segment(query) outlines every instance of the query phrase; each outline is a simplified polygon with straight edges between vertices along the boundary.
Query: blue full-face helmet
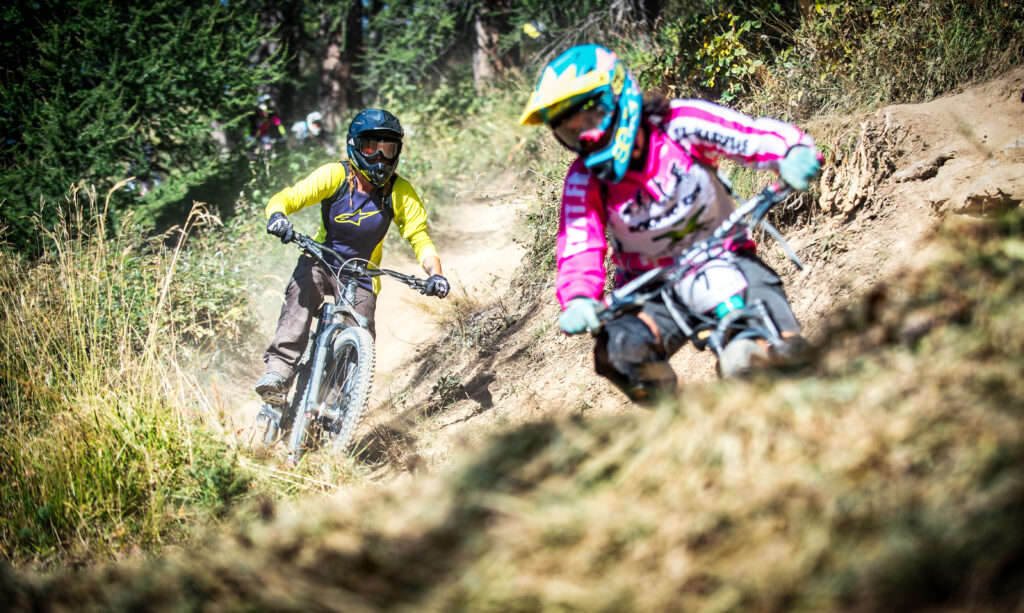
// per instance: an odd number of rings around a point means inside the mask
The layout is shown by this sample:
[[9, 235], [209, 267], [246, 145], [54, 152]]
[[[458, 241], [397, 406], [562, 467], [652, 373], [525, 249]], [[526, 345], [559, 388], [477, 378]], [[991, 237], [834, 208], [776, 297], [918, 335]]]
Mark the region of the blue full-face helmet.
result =
[[[545, 67], [520, 119], [522, 125], [545, 124], [553, 128], [560, 142], [583, 158], [585, 166], [600, 179], [609, 182], [617, 182], [622, 179], [627, 169], [639, 126], [642, 103], [642, 95], [635, 81], [615, 54], [602, 46], [590, 44], [573, 47], [562, 53]], [[597, 138], [595, 147], [584, 148], [574, 138], [568, 143], [559, 130], [560, 123], [583, 110], [595, 117], [595, 126], [587, 132], [590, 139]]]
[[[349, 158], [358, 170], [375, 186], [381, 186], [392, 176], [398, 164], [404, 133], [397, 117], [385, 110], [377, 109], [368, 109], [361, 112], [352, 120], [347, 133], [347, 150]], [[382, 143], [394, 143], [394, 146], [386, 148], [378, 146]]]

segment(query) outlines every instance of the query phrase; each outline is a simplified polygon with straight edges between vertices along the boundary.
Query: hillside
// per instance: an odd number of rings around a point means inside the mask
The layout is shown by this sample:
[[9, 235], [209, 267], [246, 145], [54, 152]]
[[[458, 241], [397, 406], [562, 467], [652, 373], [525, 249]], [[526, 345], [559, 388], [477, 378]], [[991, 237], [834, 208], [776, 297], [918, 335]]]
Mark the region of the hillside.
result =
[[684, 349], [673, 361], [686, 385], [678, 405], [643, 411], [629, 404], [591, 371], [588, 340], [559, 335], [550, 278], [521, 268], [498, 301], [460, 318], [461, 330], [428, 346], [390, 375], [394, 398], [372, 410], [364, 432], [364, 462], [380, 483], [290, 510], [264, 499], [247, 521], [196, 549], [156, 559], [43, 577], [3, 571], [0, 600], [23, 610], [155, 609], [398, 610], [1012, 610], [1020, 605], [1024, 580], [1024, 391], [1022, 387], [1024, 258], [1020, 205], [1024, 192], [1024, 67], [996, 80], [928, 103], [887, 107], [865, 116], [824, 118], [806, 126], [828, 152], [831, 168], [822, 179], [821, 198], [795, 200], [779, 220], [809, 269], [796, 274], [770, 246], [763, 253], [785, 275], [791, 299], [817, 349], [815, 364], [801, 371], [767, 373], [748, 382], [713, 383], [711, 356]]
[[[828, 167], [821, 181], [819, 198], [802, 197], [786, 205], [778, 224], [807, 267], [799, 273], [772, 242], [761, 253], [783, 276], [790, 299], [809, 337], [823, 343], [822, 332], [827, 317], [856, 302], [879, 283], [905, 267], [922, 264], [937, 226], [951, 216], [978, 216], [1024, 200], [1024, 70], [1018, 69], [1002, 79], [924, 104], [891, 106], [863, 116], [822, 118], [805, 127], [828, 152]], [[400, 399], [370, 412], [378, 426], [364, 442], [376, 449], [384, 440], [393, 470], [444, 465], [454, 446], [476, 447], [491, 429], [513, 427], [547, 417], [608, 415], [635, 410], [625, 397], [592, 372], [591, 339], [565, 337], [558, 330], [552, 279], [520, 268], [509, 292], [496, 303], [450, 328], [452, 336], [423, 349], [420, 358], [392, 375], [392, 388]], [[713, 357], [687, 346], [672, 361], [684, 385], [715, 380]], [[543, 205], [540, 215], [558, 215], [553, 203]], [[519, 228], [519, 241], [530, 243], [529, 228]]]

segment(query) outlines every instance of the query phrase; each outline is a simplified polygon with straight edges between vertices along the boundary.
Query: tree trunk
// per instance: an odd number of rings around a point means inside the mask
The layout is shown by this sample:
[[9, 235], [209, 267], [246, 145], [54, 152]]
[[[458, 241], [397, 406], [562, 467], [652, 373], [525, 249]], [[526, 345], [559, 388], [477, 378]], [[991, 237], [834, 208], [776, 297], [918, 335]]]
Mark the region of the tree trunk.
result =
[[799, 8], [802, 16], [805, 21], [811, 21], [813, 16], [813, 2], [810, 0], [798, 0]]
[[320, 110], [324, 117], [324, 127], [329, 134], [335, 134], [339, 128], [345, 128], [343, 116], [345, 112], [360, 106], [361, 98], [356, 79], [354, 67], [363, 50], [362, 13], [362, 2], [351, 2], [340, 18], [335, 18], [326, 12], [321, 25], [325, 44], [321, 66], [320, 99]]
[[479, 92], [487, 83], [505, 72], [506, 67], [498, 52], [498, 43], [501, 32], [497, 24], [497, 19], [490, 18], [490, 12], [488, 8], [481, 6], [474, 16], [473, 21], [474, 44], [472, 57], [473, 65], [474, 86]]
[[638, 19], [642, 19], [648, 29], [653, 27], [663, 8], [664, 0], [635, 0], [634, 5]]

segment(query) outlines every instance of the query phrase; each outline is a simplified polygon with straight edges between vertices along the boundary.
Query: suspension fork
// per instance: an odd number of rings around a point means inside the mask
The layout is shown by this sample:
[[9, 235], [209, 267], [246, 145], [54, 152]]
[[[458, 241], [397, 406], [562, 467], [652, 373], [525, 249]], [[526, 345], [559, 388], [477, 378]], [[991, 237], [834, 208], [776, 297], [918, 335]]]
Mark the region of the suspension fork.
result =
[[365, 328], [367, 324], [367, 318], [354, 311], [358, 284], [357, 278], [351, 276], [341, 289], [338, 304], [326, 302], [321, 306], [314, 339], [315, 344], [311, 363], [310, 378], [301, 407], [304, 412], [320, 414], [319, 407], [316, 403], [322, 383], [328, 353], [331, 347], [331, 341], [338, 330], [349, 326], [345, 323], [335, 321], [337, 315], [343, 313], [347, 316], [353, 318], [359, 326]]
[[334, 304], [324, 303], [321, 309], [315, 334], [315, 343], [310, 372], [310, 378], [302, 404], [302, 410], [308, 413], [314, 413], [319, 415], [319, 407], [315, 406], [315, 401], [318, 397], [331, 340], [339, 329], [346, 327], [346, 324], [334, 321], [335, 313], [338, 309]]
[[339, 310], [343, 310], [346, 316], [352, 317], [358, 326], [363, 328], [367, 328], [367, 318], [355, 311], [358, 282], [355, 277], [351, 277], [345, 283], [339, 303], [332, 312]]

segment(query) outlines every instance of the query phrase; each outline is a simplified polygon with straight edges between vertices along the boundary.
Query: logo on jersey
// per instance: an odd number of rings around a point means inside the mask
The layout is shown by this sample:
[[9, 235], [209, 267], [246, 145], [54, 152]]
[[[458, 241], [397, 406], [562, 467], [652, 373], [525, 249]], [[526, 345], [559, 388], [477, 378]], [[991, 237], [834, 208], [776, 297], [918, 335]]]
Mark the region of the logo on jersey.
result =
[[695, 208], [694, 205], [701, 192], [700, 184], [673, 159], [665, 176], [653, 178], [644, 189], [640, 189], [635, 196], [624, 204], [619, 213], [631, 233], [660, 232], [652, 237], [654, 241], [667, 237], [672, 245], [694, 231], [702, 228], [700, 218], [706, 207], [702, 205]]
[[351, 213], [343, 213], [338, 215], [333, 219], [337, 223], [349, 223], [358, 226], [360, 226], [362, 220], [366, 219], [372, 216], [380, 213], [380, 210], [375, 210], [373, 211], [358, 211]]

